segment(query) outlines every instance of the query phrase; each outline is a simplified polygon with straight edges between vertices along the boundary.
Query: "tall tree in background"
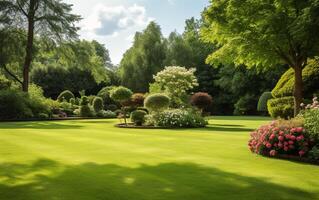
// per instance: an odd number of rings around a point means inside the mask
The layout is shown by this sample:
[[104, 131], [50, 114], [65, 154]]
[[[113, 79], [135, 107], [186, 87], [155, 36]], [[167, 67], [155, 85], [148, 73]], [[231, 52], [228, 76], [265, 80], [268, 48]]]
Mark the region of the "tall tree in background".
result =
[[163, 36], [162, 36], [160, 27], [152, 21], [142, 33], [136, 33], [133, 45], [130, 49], [126, 51], [120, 64], [120, 74], [123, 85], [131, 89], [136, 92], [147, 92], [149, 87], [149, 83], [153, 82], [153, 76], [162, 69], [164, 68], [165, 50], [165, 45]]
[[208, 8], [204, 11], [205, 21], [210, 26], [202, 28], [202, 35], [205, 40], [211, 42], [216, 43], [221, 47], [207, 58], [208, 63], [225, 62], [238, 64], [244, 64], [249, 67], [254, 66], [270, 67], [280, 64], [287, 64], [294, 69], [295, 75], [294, 95], [295, 99], [295, 115], [299, 113], [303, 95], [302, 70], [306, 66], [308, 57], [309, 59], [319, 54], [319, 39], [318, 35], [319, 29], [319, 4], [318, 0], [301, 1], [299, 0], [284, 0], [272, 1], [256, 0], [252, 1], [248, 0], [213, 0]]
[[71, 5], [64, 3], [60, 0], [2, 0], [0, 3], [0, 14], [2, 21], [6, 22], [2, 28], [7, 29], [18, 27], [22, 29], [26, 29], [27, 35], [26, 34], [25, 56], [23, 66], [23, 74], [22, 89], [27, 93], [29, 84], [29, 73], [33, 57], [34, 35], [44, 35], [53, 39], [59, 39], [73, 38], [77, 36], [77, 28], [74, 23], [81, 19], [78, 15], [71, 14]]

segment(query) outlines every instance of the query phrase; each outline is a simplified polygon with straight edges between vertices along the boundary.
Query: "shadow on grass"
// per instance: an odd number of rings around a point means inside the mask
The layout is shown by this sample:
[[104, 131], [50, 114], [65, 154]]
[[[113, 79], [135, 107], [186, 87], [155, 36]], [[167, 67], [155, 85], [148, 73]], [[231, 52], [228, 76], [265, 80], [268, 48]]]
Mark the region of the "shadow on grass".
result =
[[225, 132], [250, 132], [254, 130], [255, 129], [249, 128], [237, 127], [233, 127], [217, 126], [207, 126], [207, 127], [203, 129], [199, 129], [199, 130], [208, 131]]
[[75, 129], [84, 127], [76, 123], [72, 123], [66, 124], [54, 122], [43, 121], [39, 122], [12, 122], [0, 123], [0, 129]]
[[30, 164], [26, 164], [4, 163], [0, 164], [0, 200], [53, 200], [57, 199], [70, 200], [145, 200], [181, 200], [242, 199], [275, 200], [316, 199], [316, 194], [307, 192], [296, 188], [292, 188], [268, 182], [264, 179], [244, 176], [237, 174], [226, 172], [219, 169], [205, 167], [189, 163], [171, 163], [161, 164], [154, 166], [145, 165], [135, 168], [124, 167], [112, 164], [102, 164], [88, 163], [70, 166], [62, 165], [50, 160], [39, 160]]

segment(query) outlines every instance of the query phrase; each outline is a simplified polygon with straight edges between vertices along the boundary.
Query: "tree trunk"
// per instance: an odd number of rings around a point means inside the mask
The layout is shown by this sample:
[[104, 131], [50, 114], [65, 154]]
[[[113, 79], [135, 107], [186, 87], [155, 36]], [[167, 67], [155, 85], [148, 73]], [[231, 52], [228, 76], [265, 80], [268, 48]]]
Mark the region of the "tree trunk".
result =
[[302, 103], [303, 97], [303, 88], [302, 71], [302, 66], [295, 66], [294, 69], [295, 78], [294, 89], [294, 115], [297, 116], [299, 114], [301, 106], [299, 105]]
[[29, 75], [30, 67], [32, 60], [33, 45], [34, 33], [34, 24], [35, 6], [35, 2], [34, 0], [30, 0], [30, 6], [28, 18], [28, 33], [27, 37], [26, 54], [24, 63], [23, 68], [23, 80], [22, 89], [24, 92], [28, 92], [29, 80]]

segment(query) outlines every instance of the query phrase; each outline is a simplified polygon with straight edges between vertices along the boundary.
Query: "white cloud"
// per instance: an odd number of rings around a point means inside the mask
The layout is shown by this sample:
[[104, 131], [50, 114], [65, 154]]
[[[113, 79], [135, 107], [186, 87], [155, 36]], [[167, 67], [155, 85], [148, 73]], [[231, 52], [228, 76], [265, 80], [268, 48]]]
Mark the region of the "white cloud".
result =
[[100, 4], [93, 9], [93, 14], [84, 19], [81, 25], [82, 27], [82, 31], [89, 32], [99, 36], [110, 36], [122, 31], [133, 28], [137, 28], [144, 27], [153, 19], [146, 16], [146, 11], [144, 7], [136, 4], [126, 7], [122, 5], [118, 6], [107, 6]]

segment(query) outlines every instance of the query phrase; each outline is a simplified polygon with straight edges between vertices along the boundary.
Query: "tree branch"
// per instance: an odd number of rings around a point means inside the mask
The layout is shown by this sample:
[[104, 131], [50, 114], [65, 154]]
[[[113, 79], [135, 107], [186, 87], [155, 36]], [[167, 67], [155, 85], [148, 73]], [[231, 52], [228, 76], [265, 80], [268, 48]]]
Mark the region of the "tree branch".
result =
[[292, 67], [294, 68], [294, 64], [295, 65], [288, 56], [284, 54], [280, 47], [276, 46], [278, 47], [275, 47], [275, 50], [278, 55]]
[[22, 6], [19, 2], [19, 0], [17, 0], [17, 3], [18, 7], [23, 14], [27, 17], [28, 17], [28, 15], [26, 11], [24, 10]]
[[18, 82], [22, 85], [23, 83], [18, 77], [11, 72], [10, 71], [6, 66], [5, 64], [3, 67], [6, 72]]

